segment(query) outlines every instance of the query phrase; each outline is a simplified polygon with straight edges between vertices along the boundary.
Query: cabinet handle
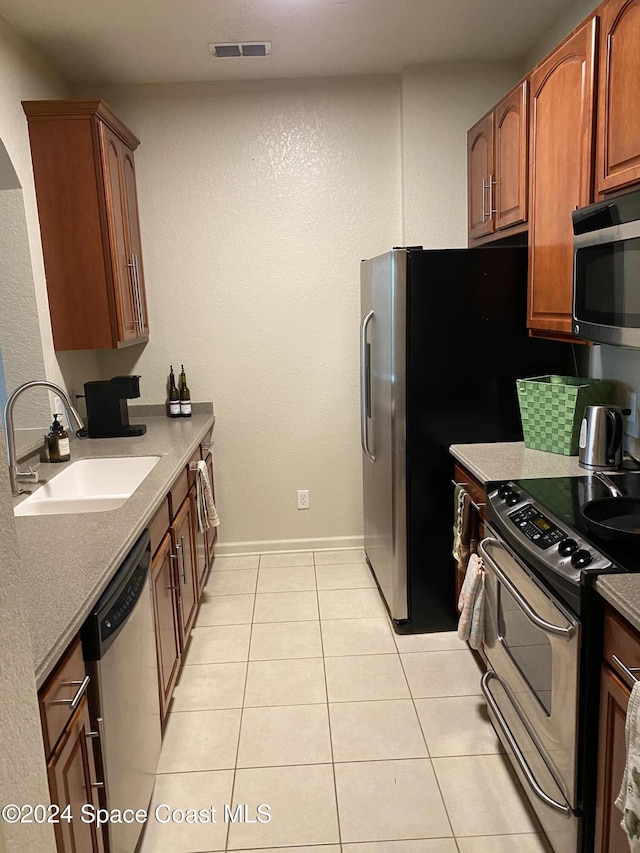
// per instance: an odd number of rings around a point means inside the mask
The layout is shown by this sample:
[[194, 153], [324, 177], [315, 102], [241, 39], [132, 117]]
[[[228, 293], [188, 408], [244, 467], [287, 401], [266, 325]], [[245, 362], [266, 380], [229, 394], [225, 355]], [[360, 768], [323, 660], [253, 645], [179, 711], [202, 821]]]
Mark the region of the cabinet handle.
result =
[[137, 254], [132, 254], [134, 269], [134, 275], [140, 322], [142, 331], [146, 328], [146, 319], [144, 314], [144, 310], [142, 296], [142, 292], [140, 280], [140, 275]]
[[616, 655], [612, 655], [612, 661], [623, 674], [634, 684], [639, 680], [635, 673], [640, 672], [640, 668], [636, 667], [627, 667]]
[[139, 305], [137, 297], [137, 290], [135, 276], [135, 267], [132, 254], [131, 259], [127, 263], [129, 274], [130, 286], [134, 312], [134, 323], [138, 328], [139, 332], [142, 332], [139, 310]]
[[487, 189], [487, 185], [485, 180], [483, 177], [482, 184], [482, 221], [484, 224], [487, 218], [485, 203], [486, 193]]
[[186, 570], [185, 560], [184, 541], [184, 536], [181, 536], [180, 546], [181, 550], [182, 562], [182, 572], [183, 582], [185, 586], [187, 585]]
[[497, 186], [497, 181], [493, 180], [493, 175], [490, 175], [488, 187], [489, 191], [489, 207], [488, 218], [492, 218], [497, 212], [497, 209], [494, 208], [494, 204], [493, 191], [494, 186]]
[[77, 692], [72, 699], [59, 700], [55, 700], [50, 704], [59, 705], [69, 705], [71, 710], [75, 710], [86, 692], [91, 678], [87, 676], [81, 681], [75, 681], [63, 682], [63, 686], [74, 686], [79, 685]]

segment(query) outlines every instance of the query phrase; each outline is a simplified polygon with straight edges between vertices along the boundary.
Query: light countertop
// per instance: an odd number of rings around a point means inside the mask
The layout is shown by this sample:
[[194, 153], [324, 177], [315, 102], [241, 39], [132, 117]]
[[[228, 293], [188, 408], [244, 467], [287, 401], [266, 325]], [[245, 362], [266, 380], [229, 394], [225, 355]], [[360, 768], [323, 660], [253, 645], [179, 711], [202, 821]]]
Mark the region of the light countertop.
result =
[[[504, 442], [451, 445], [450, 453], [483, 483], [495, 480], [537, 478], [565, 476], [584, 476], [588, 473], [578, 465], [578, 457], [526, 449], [523, 442]], [[596, 581], [595, 587], [599, 594], [640, 632], [640, 575], [636, 574], [601, 575]]]
[[584, 476], [587, 472], [578, 465], [578, 457], [534, 450], [525, 447], [524, 442], [499, 442], [495, 443], [461, 444], [451, 445], [450, 452], [453, 456], [483, 483], [495, 480], [537, 478], [567, 476]]
[[214, 422], [212, 406], [207, 413], [196, 413], [189, 419], [170, 419], [165, 416], [151, 416], [132, 408], [133, 420], [146, 423], [148, 431], [142, 437], [74, 440], [71, 445], [71, 462], [58, 465], [44, 463], [37, 468], [44, 479], [62, 470], [64, 466], [80, 459], [119, 456], [159, 455], [163, 457], [121, 508], [104, 512], [16, 517], [26, 617], [30, 631], [37, 687], [40, 687], [71, 640], [79, 630], [91, 609], [145, 527], [153, 517], [179, 474], [198, 445], [211, 429]]

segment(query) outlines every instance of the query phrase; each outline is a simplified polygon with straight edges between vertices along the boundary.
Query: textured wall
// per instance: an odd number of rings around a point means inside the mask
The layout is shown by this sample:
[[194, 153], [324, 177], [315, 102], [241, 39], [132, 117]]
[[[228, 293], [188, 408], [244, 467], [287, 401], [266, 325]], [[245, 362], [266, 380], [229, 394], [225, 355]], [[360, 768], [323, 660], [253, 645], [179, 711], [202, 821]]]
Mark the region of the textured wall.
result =
[[520, 75], [520, 65], [512, 63], [484, 63], [480, 64], [449, 64], [417, 66], [405, 69], [402, 76], [403, 166], [403, 209], [404, 241], [406, 245], [423, 245], [427, 248], [458, 248], [467, 246], [467, 184], [466, 131], [516, 83]]
[[[29, 605], [21, 600], [20, 578], [20, 566], [4, 444], [4, 434], [0, 428], [0, 552], [2, 579], [0, 586], [0, 745], [0, 803], [28, 804], [49, 803], [49, 797], [30, 643], [22, 608]], [[55, 846], [52, 826], [44, 824], [5, 824], [1, 826], [7, 853], [53, 853]]]
[[[330, 536], [337, 544], [362, 535], [358, 384], [359, 259], [384, 251], [401, 240], [399, 80], [386, 78], [118, 88], [99, 92], [143, 141], [136, 158], [144, 255], [152, 337], [146, 348], [100, 355], [104, 376], [139, 371], [144, 402], [163, 401], [169, 364], [186, 366], [193, 400], [213, 399], [217, 418], [215, 436], [221, 543], [249, 543], [248, 548], [296, 546], [287, 540], [304, 540], [303, 547]], [[310, 489], [310, 510], [296, 510], [296, 489]]]
[[[6, 386], [9, 392], [28, 378], [42, 378], [46, 375], [42, 350], [22, 190], [18, 189], [0, 190], [0, 285], [2, 297], [2, 311], [0, 315], [0, 345], [2, 349]], [[51, 421], [47, 392], [29, 394], [18, 401], [15, 409], [14, 422], [17, 428], [30, 428], [40, 425], [46, 431]]]

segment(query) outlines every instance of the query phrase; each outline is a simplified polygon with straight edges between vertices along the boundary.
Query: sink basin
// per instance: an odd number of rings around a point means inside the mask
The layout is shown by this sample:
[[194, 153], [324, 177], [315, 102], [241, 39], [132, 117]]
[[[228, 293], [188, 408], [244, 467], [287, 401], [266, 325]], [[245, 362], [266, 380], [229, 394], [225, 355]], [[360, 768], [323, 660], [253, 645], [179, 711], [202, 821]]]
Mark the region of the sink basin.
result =
[[161, 456], [141, 456], [137, 457], [119, 457], [77, 460], [40, 487], [31, 495], [14, 508], [14, 516], [95, 512], [116, 509], [125, 503], [159, 461]]

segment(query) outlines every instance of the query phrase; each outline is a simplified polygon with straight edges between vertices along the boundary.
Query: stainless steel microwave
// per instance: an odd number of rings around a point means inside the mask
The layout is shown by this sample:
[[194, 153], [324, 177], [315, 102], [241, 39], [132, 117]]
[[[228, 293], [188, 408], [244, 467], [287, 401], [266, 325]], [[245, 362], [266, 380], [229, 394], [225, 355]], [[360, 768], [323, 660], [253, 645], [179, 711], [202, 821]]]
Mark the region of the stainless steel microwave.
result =
[[585, 340], [626, 347], [640, 348], [640, 189], [574, 211], [572, 215], [574, 235], [573, 334]]

